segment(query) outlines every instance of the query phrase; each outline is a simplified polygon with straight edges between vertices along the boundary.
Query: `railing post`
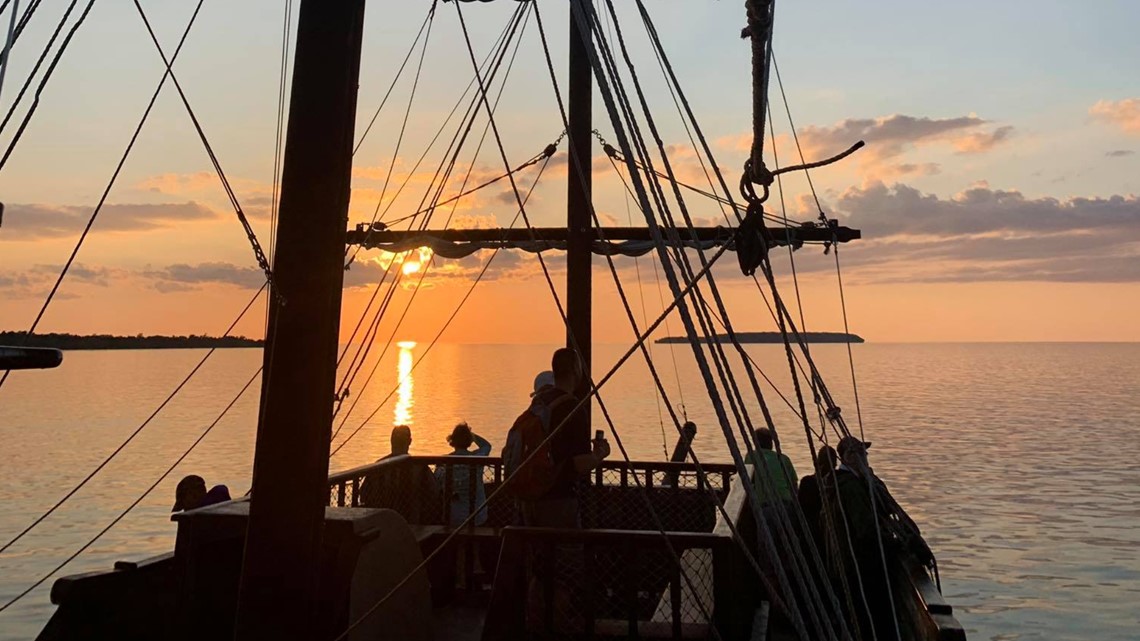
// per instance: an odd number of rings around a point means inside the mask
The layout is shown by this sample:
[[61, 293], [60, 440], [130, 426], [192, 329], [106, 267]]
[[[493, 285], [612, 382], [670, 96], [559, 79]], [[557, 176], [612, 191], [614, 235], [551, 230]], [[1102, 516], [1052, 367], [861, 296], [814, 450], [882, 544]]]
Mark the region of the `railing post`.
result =
[[342, 482], [337, 485], [337, 507], [344, 507], [346, 498], [346, 482]]
[[352, 494], [351, 505], [353, 507], [360, 507], [360, 477], [354, 477], [351, 482], [353, 490]]

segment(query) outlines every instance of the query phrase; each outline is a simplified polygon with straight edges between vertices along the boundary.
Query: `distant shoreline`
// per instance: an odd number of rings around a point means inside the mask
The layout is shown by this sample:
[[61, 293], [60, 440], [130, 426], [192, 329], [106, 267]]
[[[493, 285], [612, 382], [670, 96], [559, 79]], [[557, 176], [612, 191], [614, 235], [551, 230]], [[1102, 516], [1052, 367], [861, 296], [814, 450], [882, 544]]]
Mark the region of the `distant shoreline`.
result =
[[97, 335], [79, 335], [59, 333], [34, 334], [29, 337], [25, 332], [0, 332], [0, 345], [30, 347], [42, 347], [58, 349], [66, 351], [83, 350], [169, 349], [234, 348], [263, 347], [263, 340], [243, 337], [183, 336], [140, 335], [132, 336]]
[[[836, 332], [804, 332], [799, 335], [805, 342], [822, 344], [831, 343], [843, 344], [848, 343], [860, 344], [866, 342], [863, 338], [855, 334]], [[785, 341], [781, 332], [736, 332], [735, 336], [740, 343], [759, 344], [781, 344]], [[656, 340], [655, 343], [662, 344], [677, 344], [690, 342], [688, 337], [664, 337]], [[729, 336], [725, 334], [719, 334], [714, 338], [719, 342], [731, 342]], [[796, 338], [791, 334], [788, 338], [794, 342]], [[709, 338], [702, 338], [702, 342], [710, 342]]]

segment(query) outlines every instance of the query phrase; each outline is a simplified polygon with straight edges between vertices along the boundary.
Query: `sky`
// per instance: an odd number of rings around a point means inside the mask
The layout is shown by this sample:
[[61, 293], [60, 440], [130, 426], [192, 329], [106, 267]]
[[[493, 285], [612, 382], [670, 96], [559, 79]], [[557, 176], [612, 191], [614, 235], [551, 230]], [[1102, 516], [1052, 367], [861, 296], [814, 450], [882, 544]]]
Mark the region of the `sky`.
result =
[[[862, 139], [867, 146], [840, 164], [787, 177], [767, 205], [770, 212], [805, 221], [824, 213], [863, 232], [863, 239], [840, 248], [840, 284], [834, 256], [813, 245], [774, 260], [783, 296], [803, 311], [807, 329], [841, 331], [845, 323], [870, 341], [1140, 341], [1140, 147], [1139, 4], [1123, 0], [1082, 3], [1027, 1], [934, 3], [820, 0], [778, 3], [774, 49], [784, 90], [773, 81], [768, 164], [787, 164], [798, 157], [793, 128], [807, 160], [829, 156]], [[263, 279], [248, 241], [173, 83], [166, 83], [37, 332], [221, 334], [254, 296]], [[0, 150], [11, 150], [0, 166], [0, 330], [28, 329], [110, 180], [165, 67], [132, 3], [95, 2], [71, 38], [16, 145], [12, 145], [46, 68], [87, 2], [80, 2], [0, 135]], [[355, 154], [350, 223], [407, 216], [420, 208], [460, 119], [447, 117], [474, 76], [455, 3], [441, 3], [425, 39], [416, 39], [431, 2], [420, 0], [367, 6], [357, 118], [358, 140], [381, 108]], [[262, 246], [269, 248], [284, 10], [281, 2], [206, 0], [172, 68]], [[543, 271], [531, 254], [483, 252], [458, 260], [363, 251], [347, 271], [341, 337], [348, 340], [390, 262], [402, 275], [377, 334], [384, 339], [470, 343], [559, 343], [564, 331]], [[744, 3], [730, 0], [659, 0], [647, 4], [670, 61], [729, 186], [737, 183], [752, 138], [750, 48], [739, 36]], [[525, 24], [502, 88], [495, 119], [509, 164], [515, 167], [560, 137], [561, 119], [533, 19]], [[683, 181], [708, 185], [631, 0], [617, 5], [618, 21], [670, 162]], [[0, 94], [0, 109], [7, 114], [70, 3], [45, 0], [15, 44]], [[431, 226], [482, 227], [510, 225], [517, 213], [514, 193], [504, 180], [436, 212]], [[526, 210], [535, 226], [565, 224], [565, 141], [547, 166], [518, 172], [520, 190], [536, 184]], [[713, 273], [738, 332], [775, 329], [758, 288], [728, 257]], [[505, 172], [496, 141], [480, 115], [442, 193], [445, 198]], [[616, 258], [616, 271], [640, 325], [654, 318], [670, 295], [654, 258]], [[598, 145], [594, 147], [595, 210], [606, 225], [644, 224], [644, 218]], [[605, 260], [595, 259], [595, 340], [628, 343], [633, 335]], [[460, 5], [477, 56], [486, 56], [516, 4], [504, 1]], [[166, 53], [172, 53], [194, 10], [194, 2], [154, 0], [142, 4]], [[565, 84], [567, 18], [564, 2], [539, 3], [560, 83]], [[687, 193], [685, 203], [701, 225], [725, 221], [717, 203]], [[234, 332], [257, 337], [263, 332], [264, 304], [259, 300]], [[594, 97], [594, 123], [603, 139], [617, 140], [602, 101]], [[549, 254], [547, 264], [559, 298], [565, 281], [562, 256]], [[682, 331], [676, 317], [661, 333]]]

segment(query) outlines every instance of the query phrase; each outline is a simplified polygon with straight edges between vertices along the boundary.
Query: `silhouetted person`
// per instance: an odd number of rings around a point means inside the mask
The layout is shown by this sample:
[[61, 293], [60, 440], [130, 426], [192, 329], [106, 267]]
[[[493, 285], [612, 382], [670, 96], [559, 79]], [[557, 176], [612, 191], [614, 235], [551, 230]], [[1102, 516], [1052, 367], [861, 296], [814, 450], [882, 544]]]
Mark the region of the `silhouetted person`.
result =
[[786, 455], [773, 450], [774, 440], [772, 432], [766, 426], [755, 430], [754, 435], [758, 448], [749, 455], [748, 461], [754, 465], [753, 478], [753, 488], [762, 505], [778, 501], [791, 502], [795, 496], [797, 478], [795, 467]]
[[815, 473], [804, 476], [800, 481], [797, 495], [798, 501], [807, 522], [810, 533], [821, 555], [825, 555], [824, 522], [824, 501], [823, 492], [834, 485], [834, 475], [838, 457], [834, 448], [824, 445], [818, 450], [815, 461]]
[[[449, 524], [453, 526], [461, 524], [470, 514], [472, 510], [483, 504], [486, 500], [483, 478], [483, 466], [450, 465], [437, 465], [435, 472], [436, 479], [442, 488], [445, 499], [450, 500], [450, 511]], [[448, 456], [490, 456], [492, 445], [480, 436], [474, 433], [466, 423], [458, 423], [446, 440], [454, 449]], [[476, 514], [474, 525], [483, 525], [487, 519], [487, 511], [485, 507]], [[447, 487], [447, 467], [451, 467], [450, 476], [450, 487]], [[473, 452], [470, 448], [473, 444], [477, 447]], [[472, 494], [472, 479], [475, 483]]]
[[[426, 464], [410, 460], [404, 460], [386, 465], [368, 474], [361, 485], [359, 505], [363, 507], [386, 508], [399, 512], [410, 524], [431, 524], [441, 522], [441, 516], [438, 485]], [[393, 428], [391, 435], [391, 452], [377, 462], [407, 456], [412, 442], [411, 427], [400, 425]]]
[[224, 485], [215, 485], [207, 491], [204, 479], [197, 475], [189, 475], [180, 480], [176, 488], [176, 501], [171, 512], [191, 510], [231, 500], [228, 488]]
[[[897, 639], [891, 596], [891, 588], [898, 589], [902, 586], [890, 586], [883, 566], [892, 567], [893, 559], [883, 557], [891, 549], [887, 546], [880, 546], [880, 531], [877, 524], [877, 507], [872, 497], [872, 487], [880, 482], [874, 475], [868, 462], [867, 451], [871, 444], [852, 436], [845, 436], [839, 442], [837, 450], [842, 463], [834, 474], [839, 506], [832, 519], [838, 532], [839, 553], [848, 582], [852, 588], [858, 618], [865, 638], [870, 638], [873, 625], [874, 637], [881, 641], [892, 641]], [[856, 587], [862, 581], [862, 593], [866, 598], [866, 607], [862, 607], [862, 600]]]
[[610, 445], [603, 439], [591, 440], [589, 432], [589, 417], [586, 410], [578, 407], [580, 399], [575, 394], [585, 380], [578, 355], [568, 347], [554, 351], [551, 368], [555, 379], [554, 387], [544, 387], [535, 394], [534, 401], [549, 409], [549, 457], [554, 469], [554, 476], [549, 487], [536, 499], [523, 501], [524, 522], [530, 526], [561, 528], [580, 528], [579, 505], [579, 486], [588, 476], [610, 453]]

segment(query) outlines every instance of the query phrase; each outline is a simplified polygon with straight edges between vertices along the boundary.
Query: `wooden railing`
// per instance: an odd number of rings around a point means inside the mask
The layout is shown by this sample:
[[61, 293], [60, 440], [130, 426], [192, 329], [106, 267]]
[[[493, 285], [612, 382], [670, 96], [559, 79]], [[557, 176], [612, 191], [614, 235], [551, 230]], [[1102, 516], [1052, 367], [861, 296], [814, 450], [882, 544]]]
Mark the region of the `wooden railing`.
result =
[[[580, 494], [582, 519], [584, 527], [640, 530], [656, 528], [650, 505], [668, 531], [711, 532], [717, 520], [716, 501], [725, 501], [734, 473], [733, 465], [705, 464], [699, 473], [695, 465], [687, 463], [607, 461], [594, 471]], [[330, 505], [349, 507], [385, 507], [397, 510], [413, 525], [446, 525], [459, 522], [483, 503], [483, 498], [492, 496], [503, 480], [502, 463], [500, 457], [458, 456], [398, 456], [330, 475], [329, 480]], [[474, 524], [478, 526], [499, 527], [516, 524], [514, 502], [504, 494], [491, 498]], [[645, 489], [644, 493], [637, 488], [639, 482]]]

